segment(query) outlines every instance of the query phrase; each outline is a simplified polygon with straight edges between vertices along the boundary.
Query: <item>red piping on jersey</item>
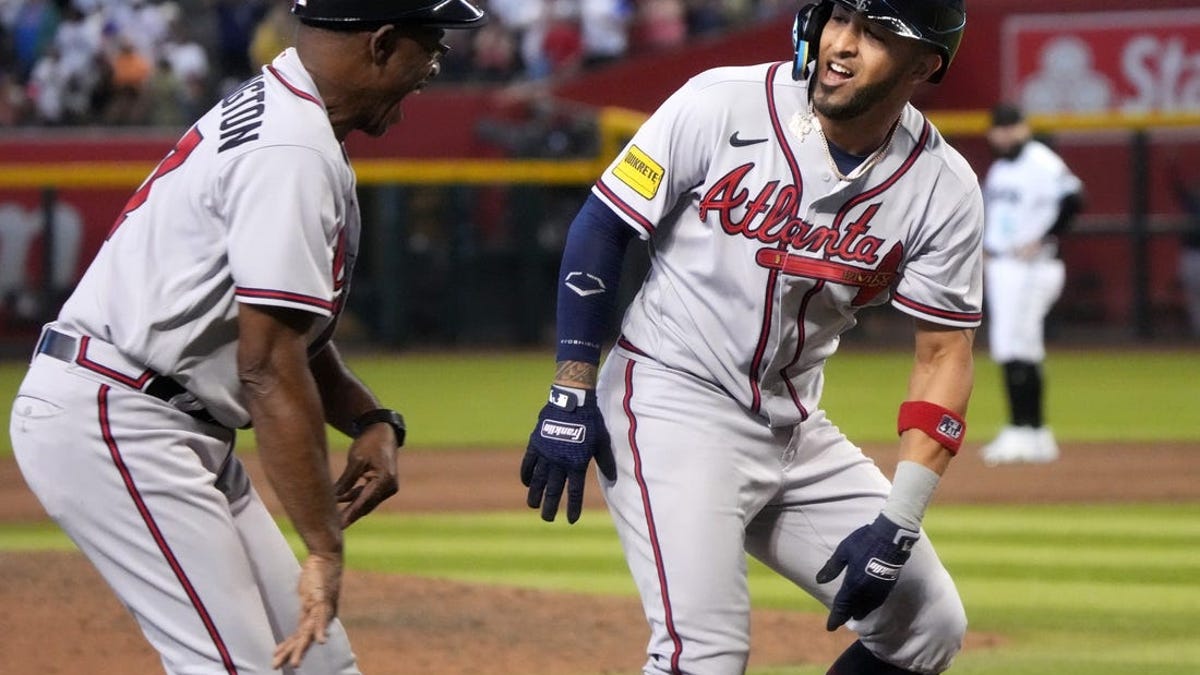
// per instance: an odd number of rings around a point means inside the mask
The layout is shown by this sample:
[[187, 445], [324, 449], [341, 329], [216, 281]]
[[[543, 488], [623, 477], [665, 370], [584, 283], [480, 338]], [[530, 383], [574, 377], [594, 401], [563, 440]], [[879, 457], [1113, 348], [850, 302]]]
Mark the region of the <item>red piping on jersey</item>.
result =
[[90, 336], [81, 336], [76, 363], [86, 369], [98, 373], [134, 389], [141, 390], [155, 374], [152, 370], [145, 370], [137, 379], [91, 360], [87, 356], [87, 350], [90, 340]]
[[619, 209], [643, 227], [649, 234], [653, 235], [655, 231], [655, 227], [652, 222], [625, 202], [614, 192], [609, 188], [600, 179], [595, 185], [597, 189]]
[[302, 294], [278, 290], [238, 287], [235, 291], [235, 295], [243, 297], [265, 299], [279, 300], [312, 306], [332, 312], [335, 306], [332, 301]]
[[789, 377], [787, 371], [798, 362], [806, 343], [805, 317], [810, 300], [827, 285], [825, 280], [818, 280], [803, 298], [797, 316], [798, 335], [796, 350], [790, 362], [780, 369], [779, 373], [795, 405], [801, 414], [802, 421], [808, 419], [809, 413], [803, 404], [799, 395]]
[[[848, 200], [839, 210], [833, 222], [833, 229], [838, 230], [851, 209], [867, 200], [877, 197], [895, 184], [915, 163], [920, 154], [924, 151], [931, 131], [931, 126], [926, 118], [920, 135], [914, 148], [898, 169], [880, 184]], [[807, 413], [803, 407], [788, 375], [787, 371], [798, 362], [806, 342], [806, 336], [804, 330], [804, 317], [810, 299], [825, 286], [825, 280], [821, 280], [804, 297], [797, 319], [799, 334], [796, 351], [791, 361], [779, 372], [797, 406], [807, 418]], [[815, 265], [818, 261], [811, 261]]]
[[[764, 296], [764, 314], [758, 342], [749, 370], [749, 382], [752, 394], [751, 411], [757, 413], [761, 406], [760, 370], [771, 331], [771, 321], [773, 317], [775, 288], [778, 282], [779, 270], [773, 268], [768, 274]], [[803, 188], [803, 179], [793, 152], [784, 135], [784, 130], [776, 109], [774, 86], [775, 74], [785, 62], [777, 62], [769, 68], [765, 81], [765, 91], [768, 112], [777, 141], [788, 163], [797, 192], [796, 199], [798, 204], [802, 202]], [[779, 245], [780, 250], [786, 250], [787, 244], [782, 240]], [[803, 407], [800, 412], [804, 414]]]
[[343, 226], [338, 232], [335, 247], [332, 269], [333, 285], [334, 292], [341, 290], [348, 279], [345, 268], [346, 254], [346, 241], [347, 237], [346, 228]]
[[271, 65], [267, 65], [266, 69], [290, 91], [295, 95], [301, 98], [309, 101], [319, 106], [324, 110], [324, 105], [319, 99], [295, 86], [288, 81]]
[[834, 219], [833, 229], [839, 229], [843, 220], [851, 209], [867, 200], [877, 197], [895, 184], [915, 163], [920, 154], [924, 151], [931, 131], [931, 124], [925, 119], [921, 133], [913, 150], [897, 170], [890, 176], [878, 185], [848, 200], [841, 208]]
[[138, 512], [161, 553], [185, 592], [216, 648], [226, 673], [230, 675], [237, 675], [238, 670], [213, 620], [156, 522], [138, 488], [122, 456], [112, 431], [109, 419], [108, 399], [109, 385], [100, 385], [98, 393], [98, 414], [102, 435], [114, 464]]
[[[914, 165], [918, 157], [925, 149], [932, 127], [926, 118], [922, 130], [915, 147], [902, 165], [884, 182], [872, 189], [857, 196], [846, 203], [836, 216], [834, 227], [838, 228], [850, 209], [864, 201], [883, 193], [898, 181], [900, 177]], [[967, 323], [982, 321], [982, 312], [965, 313], [931, 307], [902, 296], [893, 292], [893, 301], [931, 316]]]
[[785, 137], [783, 127], [778, 115], [775, 105], [774, 80], [777, 71], [784, 62], [777, 62], [770, 67], [765, 81], [768, 106], [768, 111], [777, 140], [785, 156], [792, 174], [797, 190], [797, 204], [801, 204], [803, 192], [803, 181], [799, 166], [790, 146]]
[[897, 293], [893, 293], [893, 300], [898, 303], [905, 306], [928, 315], [950, 320], [967, 323], [979, 323], [982, 319], [982, 312], [975, 312], [969, 313], [959, 312], [932, 307], [908, 298]]
[[636, 362], [630, 360], [626, 366], [624, 379], [625, 393], [623, 400], [623, 408], [629, 422], [628, 440], [634, 461], [634, 474], [641, 493], [649, 540], [653, 551], [664, 608], [664, 620], [666, 628], [674, 646], [671, 658], [671, 675], [681, 674], [679, 663], [682, 653], [682, 642], [675, 627], [665, 568], [650, 501], [648, 488], [643, 473], [640, 452], [637, 442], [637, 420], [631, 406], [633, 394], [633, 372]]
[[650, 357], [647, 353], [634, 345], [623, 335], [620, 335], [617, 341], [617, 345], [637, 355], [645, 357]]

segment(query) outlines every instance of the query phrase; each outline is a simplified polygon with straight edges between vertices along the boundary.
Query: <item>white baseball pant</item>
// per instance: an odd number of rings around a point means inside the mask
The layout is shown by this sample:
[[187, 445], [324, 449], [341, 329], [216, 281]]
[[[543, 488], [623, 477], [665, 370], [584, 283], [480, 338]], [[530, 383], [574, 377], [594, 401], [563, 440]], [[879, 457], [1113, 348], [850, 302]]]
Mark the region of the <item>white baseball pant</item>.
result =
[[[198, 420], [160, 400], [63, 361], [38, 354], [18, 392], [10, 425], [14, 452], [24, 478], [47, 511], [91, 561], [133, 615], [170, 675], [268, 675], [275, 645], [295, 629], [299, 614], [299, 563], [233, 453], [234, 432]], [[327, 644], [313, 644], [300, 669], [282, 671], [296, 675], [350, 675], [359, 673], [343, 626], [336, 619], [330, 626]]]
[[[818, 410], [796, 427], [771, 429], [710, 383], [629, 354], [615, 348], [602, 368], [598, 392], [618, 467], [616, 482], [599, 479], [652, 630], [644, 673], [742, 674], [748, 660], [750, 604], [745, 553], [751, 554], [829, 607], [842, 579], [820, 586], [814, 578], [844, 536], [878, 516], [891, 486], [880, 470]], [[871, 651], [884, 660], [916, 672], [937, 673], [946, 669], [959, 649], [966, 627], [965, 613], [954, 585], [926, 536], [921, 537], [886, 603], [862, 620], [847, 623]]]
[[1028, 260], [1011, 257], [989, 258], [985, 265], [984, 289], [987, 308], [989, 347], [993, 360], [999, 363], [1018, 361], [1040, 363], [1045, 360], [1044, 321], [1052, 306], [1062, 294], [1065, 278], [1064, 262], [1056, 258], [1039, 258]]

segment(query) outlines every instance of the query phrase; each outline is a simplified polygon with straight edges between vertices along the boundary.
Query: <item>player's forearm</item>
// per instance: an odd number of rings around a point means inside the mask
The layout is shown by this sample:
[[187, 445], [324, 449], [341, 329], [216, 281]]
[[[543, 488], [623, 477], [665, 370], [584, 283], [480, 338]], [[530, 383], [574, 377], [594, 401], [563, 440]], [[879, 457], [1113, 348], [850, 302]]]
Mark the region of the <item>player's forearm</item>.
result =
[[304, 368], [291, 364], [272, 362], [260, 368], [245, 370], [241, 376], [254, 426], [260, 459], [268, 479], [288, 516], [310, 552], [341, 554], [342, 536], [328, 465], [324, 425], [322, 421], [320, 399], [315, 384]]
[[611, 331], [623, 258], [629, 241], [635, 236], [633, 230], [599, 199], [592, 194], [578, 213], [569, 230], [560, 267], [557, 301], [557, 342], [556, 357], [559, 362], [599, 363], [603, 342]]
[[237, 363], [238, 375], [255, 431], [261, 461], [269, 481], [286, 512], [310, 552], [342, 555], [342, 535], [328, 465], [321, 399], [309, 368], [306, 337], [315, 317], [305, 312], [241, 304], [238, 311], [238, 340]]
[[351, 424], [354, 419], [365, 412], [382, 407], [379, 401], [370, 389], [349, 370], [332, 341], [309, 361], [309, 366], [319, 391], [324, 413], [325, 421], [347, 435], [351, 435]]
[[[973, 384], [973, 345], [975, 329], [947, 329], [928, 326], [918, 330], [916, 354], [908, 388], [907, 400], [930, 402], [948, 409], [961, 416], [965, 416]], [[914, 461], [931, 469], [940, 475], [945, 471], [953, 455], [938, 441], [920, 429], [914, 428], [906, 431], [901, 435], [899, 461]]]
[[[901, 407], [900, 428], [906, 429], [901, 435], [899, 456], [892, 482], [892, 489], [881, 511], [890, 522], [909, 530], [918, 530], [940, 480], [961, 440], [961, 435], [946, 431], [947, 411], [961, 420], [965, 414], [973, 382], [973, 360], [972, 349], [974, 329], [954, 329], [917, 321], [916, 353], [906, 401], [914, 402]], [[930, 408], [934, 412], [932, 420], [924, 416]]]
[[560, 385], [588, 389], [595, 389], [597, 380], [598, 368], [596, 364], [579, 361], [568, 361], [558, 361], [554, 382]]

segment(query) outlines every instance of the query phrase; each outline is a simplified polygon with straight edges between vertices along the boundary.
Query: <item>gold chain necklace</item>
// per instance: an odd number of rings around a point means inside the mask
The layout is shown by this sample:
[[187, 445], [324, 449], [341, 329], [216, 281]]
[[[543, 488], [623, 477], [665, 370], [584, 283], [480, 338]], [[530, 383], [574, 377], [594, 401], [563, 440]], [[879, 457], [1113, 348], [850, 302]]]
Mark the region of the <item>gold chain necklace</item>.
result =
[[857, 167], [848, 174], [844, 174], [838, 167], [832, 156], [827, 138], [819, 121], [816, 116], [810, 99], [806, 113], [796, 113], [789, 121], [789, 127], [796, 135], [802, 139], [811, 131], [815, 129], [819, 135], [824, 146], [826, 159], [831, 172], [841, 181], [849, 181], [851, 176], [861, 176], [885, 157], [890, 147], [896, 129], [899, 125], [899, 117], [892, 125], [884, 142]]

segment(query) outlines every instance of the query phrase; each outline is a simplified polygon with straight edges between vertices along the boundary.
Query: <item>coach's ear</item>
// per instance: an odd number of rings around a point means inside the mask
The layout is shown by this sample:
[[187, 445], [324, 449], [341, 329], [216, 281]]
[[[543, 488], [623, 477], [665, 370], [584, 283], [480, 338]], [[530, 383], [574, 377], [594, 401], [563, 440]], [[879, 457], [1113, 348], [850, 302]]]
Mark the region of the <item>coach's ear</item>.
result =
[[399, 35], [394, 24], [387, 24], [369, 33], [369, 48], [373, 65], [384, 67], [397, 48]]

